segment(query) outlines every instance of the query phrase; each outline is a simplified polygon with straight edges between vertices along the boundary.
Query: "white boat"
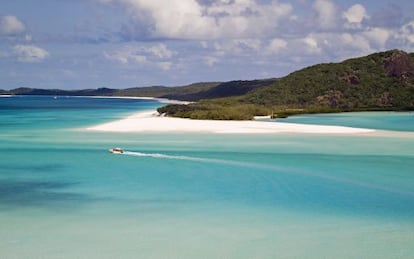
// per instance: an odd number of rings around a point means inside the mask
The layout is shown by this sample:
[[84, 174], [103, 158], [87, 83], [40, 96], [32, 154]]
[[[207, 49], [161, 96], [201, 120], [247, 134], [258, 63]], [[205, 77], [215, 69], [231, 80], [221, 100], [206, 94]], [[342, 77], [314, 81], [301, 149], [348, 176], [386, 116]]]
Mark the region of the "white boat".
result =
[[124, 150], [121, 148], [112, 148], [108, 150], [110, 152], [114, 154], [120, 154], [124, 153]]

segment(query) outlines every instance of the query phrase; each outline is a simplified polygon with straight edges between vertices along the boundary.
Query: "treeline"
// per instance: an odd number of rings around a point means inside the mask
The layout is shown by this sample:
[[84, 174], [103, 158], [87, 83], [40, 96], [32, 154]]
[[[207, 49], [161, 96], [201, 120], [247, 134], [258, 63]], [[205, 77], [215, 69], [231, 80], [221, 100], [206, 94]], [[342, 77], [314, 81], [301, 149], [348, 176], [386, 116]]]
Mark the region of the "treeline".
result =
[[243, 95], [253, 90], [270, 85], [277, 79], [264, 79], [262, 80], [253, 80], [221, 82], [212, 82], [194, 83], [189, 85], [173, 87], [160, 86], [138, 87], [123, 89], [116, 89], [106, 88], [74, 90], [48, 89], [27, 88], [23, 87], [14, 89], [9, 91], [4, 90], [0, 90], [0, 94], [23, 95], [42, 95], [65, 96], [111, 96], [134, 97], [149, 97], [164, 98], [183, 101], [197, 101], [205, 99], [209, 99], [232, 96], [238, 96]]
[[398, 50], [393, 50], [372, 54], [365, 57], [350, 59], [339, 63], [319, 64], [297, 71], [277, 80], [271, 85], [252, 90], [243, 95], [233, 97], [207, 100], [187, 105], [162, 107], [159, 111], [169, 116], [173, 116], [202, 119], [251, 119], [255, 116], [264, 114], [276, 117], [284, 117], [295, 114], [308, 113], [318, 113], [349, 111], [389, 110], [414, 110], [414, 55]]
[[339, 63], [318, 64], [292, 73], [286, 77], [275, 79], [196, 83], [184, 86], [172, 87], [159, 86], [118, 89], [105, 88], [78, 90], [19, 88], [8, 91], [0, 89], [0, 94], [29, 95], [99, 96], [159, 97], [194, 102], [187, 105], [170, 105], [160, 108], [159, 112], [169, 116], [183, 117], [195, 119], [226, 119], [242, 120], [251, 119], [255, 116], [270, 115], [276, 117], [284, 117], [296, 114], [307, 113], [320, 113], [350, 111], [388, 110], [414, 110], [414, 55], [398, 50], [392, 50], [373, 54], [363, 57], [350, 59]]

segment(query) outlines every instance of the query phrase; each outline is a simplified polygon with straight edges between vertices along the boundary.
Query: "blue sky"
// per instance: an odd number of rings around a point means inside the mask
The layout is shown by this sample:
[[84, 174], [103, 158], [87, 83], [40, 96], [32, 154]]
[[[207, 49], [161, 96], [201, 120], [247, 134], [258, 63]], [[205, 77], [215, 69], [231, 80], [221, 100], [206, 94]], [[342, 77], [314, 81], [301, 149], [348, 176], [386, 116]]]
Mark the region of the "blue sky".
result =
[[280, 77], [307, 66], [323, 62], [337, 62], [348, 58], [366, 55], [374, 52], [397, 48], [409, 52], [414, 52], [414, 2], [405, 0], [384, 1], [306, 0], [286, 1], [252, 0], [26, 0], [0, 0], [0, 89], [24, 87], [75, 89], [104, 87], [119, 88], [156, 85], [176, 86], [203, 81], [220, 81]]

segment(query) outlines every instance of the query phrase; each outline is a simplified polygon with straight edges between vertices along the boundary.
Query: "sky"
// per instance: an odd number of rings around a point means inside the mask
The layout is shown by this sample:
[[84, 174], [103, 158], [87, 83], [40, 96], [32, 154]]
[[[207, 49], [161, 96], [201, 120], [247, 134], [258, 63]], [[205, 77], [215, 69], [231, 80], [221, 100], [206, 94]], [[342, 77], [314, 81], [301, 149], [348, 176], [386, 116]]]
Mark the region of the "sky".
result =
[[175, 86], [199, 82], [260, 79], [286, 76], [292, 72], [314, 64], [339, 61], [391, 49], [398, 49], [414, 53], [414, 1], [402, 0], [373, 0], [365, 1], [343, 0], [298, 0], [294, 1], [272, 0], [41, 0], [0, 0], [0, 89], [10, 89], [21, 87], [72, 89], [98, 88], [102, 87], [121, 88], [158, 85]]

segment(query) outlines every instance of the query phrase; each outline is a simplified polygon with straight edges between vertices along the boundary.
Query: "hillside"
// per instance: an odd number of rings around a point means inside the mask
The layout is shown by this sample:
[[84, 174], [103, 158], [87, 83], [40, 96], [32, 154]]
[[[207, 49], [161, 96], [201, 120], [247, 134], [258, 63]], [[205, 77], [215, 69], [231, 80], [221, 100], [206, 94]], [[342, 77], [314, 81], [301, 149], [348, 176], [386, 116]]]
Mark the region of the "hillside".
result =
[[[145, 87], [140, 87], [124, 89], [118, 91], [113, 95], [122, 96], [133, 96], [165, 98], [178, 100], [185, 101], [196, 101], [202, 98], [197, 98], [198, 94], [202, 93], [211, 89], [215, 87], [221, 83], [217, 82], [207, 82], [205, 83], [196, 83], [184, 86], [170, 87], [161, 86]], [[193, 98], [187, 98], [187, 96], [193, 96]]]
[[204, 89], [203, 91], [185, 94], [180, 90], [176, 94], [172, 94], [164, 95], [163, 97], [176, 100], [195, 101], [206, 99], [225, 98], [223, 97], [240, 96], [246, 94], [254, 90], [270, 85], [277, 80], [275, 79], [262, 79], [264, 80], [259, 80], [231, 81], [217, 84], [213, 87]]
[[242, 96], [209, 100], [199, 102], [185, 106], [181, 105], [171, 105], [158, 110], [170, 116], [186, 117], [197, 119], [250, 119], [257, 115], [273, 115], [281, 117], [299, 113], [353, 111], [368, 110], [414, 110], [414, 54], [409, 54], [399, 50], [393, 50], [374, 54], [364, 57], [350, 59], [339, 63], [319, 64], [295, 72], [274, 82], [269, 86], [253, 90]]
[[17, 88], [3, 93], [3, 94], [22, 95], [45, 95], [68, 96], [110, 96], [114, 93], [117, 91], [115, 89], [103, 88], [93, 89], [75, 90], [71, 90], [49, 89], [42, 89], [22, 87], [21, 88]]
[[122, 89], [101, 88], [95, 89], [73, 90], [47, 89], [27, 88], [23, 87], [14, 89], [9, 91], [1, 90], [0, 94], [25, 95], [45, 95], [68, 96], [115, 96], [138, 97], [150, 97], [165, 98], [184, 101], [198, 101], [204, 99], [208, 99], [233, 96], [238, 96], [243, 95], [253, 90], [267, 86], [275, 82], [275, 79], [265, 79], [261, 80], [241, 81], [217, 82], [196, 83], [184, 86], [170, 87], [161, 86], [141, 87]]

